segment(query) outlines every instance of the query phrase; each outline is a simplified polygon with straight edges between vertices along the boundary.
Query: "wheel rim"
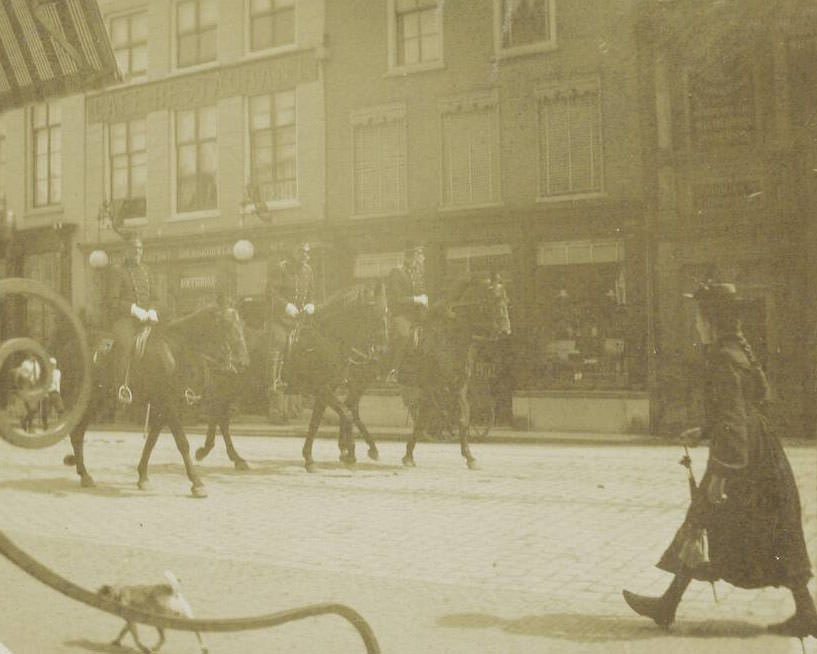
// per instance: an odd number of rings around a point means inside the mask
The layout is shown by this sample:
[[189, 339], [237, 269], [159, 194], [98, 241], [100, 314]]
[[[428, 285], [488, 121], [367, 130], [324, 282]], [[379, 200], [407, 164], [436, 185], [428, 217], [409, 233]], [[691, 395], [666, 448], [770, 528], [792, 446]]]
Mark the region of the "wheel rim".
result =
[[[91, 389], [91, 374], [89, 348], [84, 328], [66, 300], [44, 284], [35, 280], [15, 278], [0, 280], [0, 300], [5, 296], [27, 296], [37, 298], [56, 310], [57, 315], [63, 317], [71, 327], [71, 338], [77, 342], [81, 364], [82, 379], [77, 397], [71, 408], [53, 424], [49, 428], [38, 434], [27, 433], [17, 424], [17, 420], [0, 406], [0, 437], [15, 446], [32, 449], [48, 447], [62, 440], [80, 421], [90, 401]], [[48, 353], [43, 346], [33, 339], [26, 337], [11, 338], [0, 345], [0, 369], [10, 356], [20, 353], [33, 353], [42, 361], [45, 369], [41, 379], [48, 380], [52, 370]], [[45, 381], [36, 387], [20, 393], [32, 399], [39, 399], [46, 393]]]

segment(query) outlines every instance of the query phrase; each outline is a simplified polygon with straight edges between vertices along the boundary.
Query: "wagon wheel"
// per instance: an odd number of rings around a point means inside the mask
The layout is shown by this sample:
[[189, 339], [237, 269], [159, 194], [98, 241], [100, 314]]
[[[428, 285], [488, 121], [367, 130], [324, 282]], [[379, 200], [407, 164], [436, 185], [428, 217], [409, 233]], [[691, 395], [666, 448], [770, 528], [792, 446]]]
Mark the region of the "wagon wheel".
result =
[[[76, 341], [76, 347], [81, 363], [82, 378], [76, 398], [72, 406], [47, 429], [36, 434], [28, 433], [19, 426], [15, 417], [8, 411], [8, 407], [0, 406], [0, 436], [15, 446], [34, 449], [48, 447], [62, 440], [79, 422], [89, 403], [91, 392], [91, 375], [89, 349], [84, 328], [66, 300], [42, 283], [31, 279], [9, 278], [0, 281], [0, 301], [9, 296], [25, 296], [38, 299], [55, 310], [57, 316], [63, 318], [70, 327], [72, 341]], [[10, 356], [22, 354], [33, 355], [42, 363], [43, 372], [36, 386], [29, 389], [18, 390], [17, 394], [29, 402], [39, 402], [48, 392], [47, 385], [53, 368], [49, 361], [50, 353], [39, 343], [30, 337], [16, 337], [0, 343], [0, 371]], [[5, 378], [0, 383], [6, 383]]]

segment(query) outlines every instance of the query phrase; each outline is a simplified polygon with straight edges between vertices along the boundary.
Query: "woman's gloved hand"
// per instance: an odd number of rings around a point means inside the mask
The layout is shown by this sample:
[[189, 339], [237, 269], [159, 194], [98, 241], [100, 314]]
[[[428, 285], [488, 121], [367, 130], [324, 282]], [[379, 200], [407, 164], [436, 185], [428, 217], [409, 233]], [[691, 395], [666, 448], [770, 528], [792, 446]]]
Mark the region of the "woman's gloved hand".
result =
[[727, 498], [725, 491], [726, 479], [717, 475], [713, 474], [709, 479], [706, 489], [707, 497], [710, 503], [718, 505], [723, 503]]

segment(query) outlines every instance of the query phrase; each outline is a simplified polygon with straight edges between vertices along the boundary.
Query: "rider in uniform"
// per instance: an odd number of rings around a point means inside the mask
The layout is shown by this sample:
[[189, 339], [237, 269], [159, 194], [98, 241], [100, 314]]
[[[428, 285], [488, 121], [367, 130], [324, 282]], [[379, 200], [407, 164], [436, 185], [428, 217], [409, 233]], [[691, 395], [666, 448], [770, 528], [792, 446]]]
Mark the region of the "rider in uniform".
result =
[[148, 267], [142, 262], [143, 246], [142, 241], [135, 236], [128, 240], [124, 264], [113, 269], [114, 273], [111, 308], [114, 314], [112, 328], [114, 344], [115, 379], [118, 386], [118, 399], [129, 404], [131, 395], [128, 388], [129, 370], [137, 335], [145, 327], [158, 323], [154, 287]]
[[428, 306], [428, 297], [425, 286], [424, 253], [422, 245], [410, 243], [405, 248], [402, 266], [391, 271], [387, 280], [387, 294], [390, 317], [390, 337], [392, 341], [389, 372], [387, 380], [396, 382], [399, 368], [409, 350], [416, 345], [416, 330], [426, 317]]

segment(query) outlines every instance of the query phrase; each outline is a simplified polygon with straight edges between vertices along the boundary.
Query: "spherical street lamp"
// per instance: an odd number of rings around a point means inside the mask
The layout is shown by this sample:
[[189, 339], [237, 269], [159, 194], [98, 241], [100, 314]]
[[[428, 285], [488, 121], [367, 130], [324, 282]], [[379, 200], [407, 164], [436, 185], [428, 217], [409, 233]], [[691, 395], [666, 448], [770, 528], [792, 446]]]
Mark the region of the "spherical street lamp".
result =
[[254, 254], [254, 246], [252, 242], [246, 239], [240, 239], [233, 245], [233, 255], [236, 260], [240, 262], [246, 262], [253, 258]]
[[90, 253], [88, 261], [90, 266], [95, 269], [101, 269], [106, 267], [109, 263], [109, 256], [104, 250], [96, 249]]

